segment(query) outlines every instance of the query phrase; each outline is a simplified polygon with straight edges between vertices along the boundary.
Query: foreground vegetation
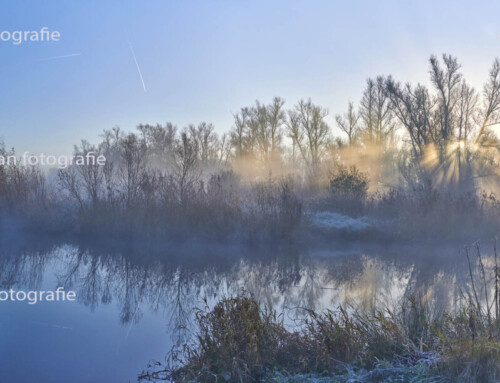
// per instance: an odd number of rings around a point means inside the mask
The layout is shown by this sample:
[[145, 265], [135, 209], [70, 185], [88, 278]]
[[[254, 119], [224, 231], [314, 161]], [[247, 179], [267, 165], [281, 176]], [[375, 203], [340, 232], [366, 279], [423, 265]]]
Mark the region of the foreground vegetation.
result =
[[455, 315], [445, 313], [435, 317], [430, 317], [424, 306], [415, 299], [408, 299], [397, 313], [389, 310], [366, 313], [342, 307], [320, 314], [309, 311], [303, 330], [291, 332], [285, 329], [281, 320], [272, 312], [260, 309], [258, 303], [248, 296], [221, 300], [212, 311], [197, 314], [199, 330], [196, 344], [170, 354], [167, 367], [143, 373], [140, 378], [149, 381], [168, 380], [179, 382], [215, 382], [296, 381], [324, 377], [331, 381], [347, 382], [420, 381], [494, 382], [500, 379], [500, 328], [498, 320], [490, 322], [472, 310], [464, 309]]
[[500, 299], [499, 295], [500, 273], [496, 254], [491, 276], [486, 274], [484, 259], [477, 244], [475, 261], [470, 250], [466, 249], [470, 270], [469, 290], [463, 292], [458, 309], [454, 313], [432, 310], [425, 296], [408, 296], [395, 308], [360, 310], [353, 306], [343, 306], [320, 313], [304, 309], [304, 320], [298, 328], [292, 329], [284, 324], [284, 317], [265, 307], [261, 308], [257, 301], [247, 294], [221, 300], [211, 310], [207, 307], [196, 314], [197, 329], [195, 342], [170, 351], [165, 364], [157, 363], [140, 376], [140, 380], [155, 381], [164, 380], [183, 382], [355, 382], [494, 382], [500, 381]]

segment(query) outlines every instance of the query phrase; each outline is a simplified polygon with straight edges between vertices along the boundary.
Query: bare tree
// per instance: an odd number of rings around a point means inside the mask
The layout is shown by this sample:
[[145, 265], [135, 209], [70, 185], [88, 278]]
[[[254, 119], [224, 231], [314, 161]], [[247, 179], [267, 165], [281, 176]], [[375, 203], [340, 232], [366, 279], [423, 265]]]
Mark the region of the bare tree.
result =
[[181, 138], [176, 151], [176, 161], [175, 176], [177, 183], [179, 198], [182, 205], [186, 204], [194, 192], [196, 184], [199, 178], [199, 175], [197, 171], [198, 157], [198, 150], [195, 143], [189, 138], [186, 132], [181, 133]]
[[481, 115], [481, 125], [476, 139], [476, 143], [480, 143], [490, 127], [499, 123], [500, 123], [500, 61], [497, 57], [494, 62], [490, 71], [488, 80], [484, 87], [483, 92], [484, 105]]
[[[84, 164], [76, 166], [76, 168], [81, 177], [83, 185], [86, 191], [92, 206], [97, 206], [100, 196], [103, 178], [102, 166], [95, 161], [88, 160]], [[82, 140], [80, 146], [75, 146], [74, 151], [76, 155], [84, 157], [91, 153], [96, 159], [101, 153], [101, 148], [90, 144], [87, 140]]]
[[194, 125], [189, 125], [187, 131], [198, 152], [198, 158], [203, 166], [206, 166], [210, 163], [215, 163], [218, 157], [218, 138], [216, 133], [215, 133], [213, 124], [209, 124], [205, 122], [201, 122], [196, 128]]
[[140, 125], [137, 127], [141, 134], [143, 142], [145, 142], [147, 148], [150, 165], [151, 165], [162, 170], [171, 166], [174, 160], [174, 154], [177, 137], [177, 127], [168, 121], [164, 126], [158, 124], [154, 126], [152, 125]]
[[242, 108], [238, 114], [234, 115], [235, 121], [235, 125], [231, 133], [231, 141], [236, 157], [240, 157], [244, 155], [250, 155], [257, 159], [261, 160], [264, 164], [268, 164], [270, 160], [274, 160], [278, 158], [281, 150], [281, 145], [283, 137], [283, 128], [286, 122], [286, 115], [283, 108], [284, 100], [276, 96], [270, 105], [266, 105], [256, 101], [254, 106], [250, 107]]
[[375, 80], [371, 79], [367, 80], [366, 85], [360, 105], [360, 117], [363, 124], [362, 128], [364, 135], [364, 139], [366, 143], [378, 145], [385, 145], [387, 139], [394, 130], [395, 126], [392, 112], [390, 108], [390, 101], [385, 90], [385, 78], [379, 75]]
[[267, 106], [266, 110], [267, 120], [267, 128], [269, 132], [268, 136], [270, 143], [269, 142], [271, 156], [275, 157], [279, 152], [283, 137], [283, 128], [286, 123], [286, 114], [283, 107], [285, 102], [284, 100], [275, 96], [271, 104]]
[[219, 146], [218, 151], [219, 155], [218, 164], [221, 165], [221, 164], [229, 162], [231, 153], [231, 146], [230, 137], [227, 133], [223, 133], [219, 141]]
[[389, 99], [385, 90], [385, 78], [379, 75], [375, 80], [369, 78], [366, 82], [366, 86], [361, 100], [359, 113], [362, 121], [362, 129], [365, 142], [371, 144], [384, 146], [388, 138], [395, 128], [395, 124], [393, 120], [393, 115], [389, 103]]
[[[391, 109], [405, 128], [409, 136], [414, 160], [420, 173], [429, 180], [438, 179], [446, 185], [471, 188], [473, 183], [473, 168], [485, 169], [488, 155], [492, 149], [497, 153], [500, 146], [498, 141], [489, 128], [499, 122], [500, 104], [500, 62], [495, 60], [490, 73], [489, 79], [484, 88], [482, 106], [477, 93], [462, 78], [458, 61], [449, 55], [443, 55], [443, 65], [433, 56], [430, 60], [430, 77], [436, 93], [432, 96], [428, 89], [420, 84], [413, 89], [409, 84], [402, 86], [390, 78], [386, 82], [386, 91], [391, 103]], [[482, 162], [482, 166], [473, 166], [473, 161]], [[436, 153], [429, 155], [432, 149]]]
[[329, 135], [330, 131], [328, 126], [324, 119], [328, 114], [327, 110], [313, 104], [310, 98], [308, 101], [300, 100], [293, 110], [289, 111], [288, 133], [294, 144], [297, 148], [306, 164], [312, 167], [313, 171], [316, 170], [322, 158], [329, 140]]
[[141, 177], [145, 169], [145, 159], [146, 149], [145, 142], [139, 138], [136, 134], [130, 133], [120, 141], [122, 165], [120, 171], [121, 182], [124, 189], [126, 206], [130, 206], [136, 202], [139, 195]]
[[459, 71], [460, 67], [457, 59], [449, 55], [443, 55], [444, 70], [435, 56], [431, 56], [430, 61], [431, 66], [430, 73], [432, 83], [438, 91], [436, 97], [437, 107], [434, 113], [434, 119], [435, 129], [439, 129], [439, 134], [435, 136], [441, 141], [441, 147], [445, 147], [451, 138], [453, 133], [454, 119], [454, 113], [458, 103], [460, 95], [460, 87], [462, 76]]
[[248, 114], [248, 108], [242, 108], [238, 114], [234, 114], [234, 126], [230, 133], [230, 137], [231, 145], [234, 149], [236, 158], [241, 157], [245, 154], [245, 146], [246, 126], [246, 122]]
[[358, 113], [354, 110], [354, 106], [352, 102], [349, 102], [347, 112], [343, 115], [336, 115], [335, 119], [339, 128], [345, 133], [347, 134], [348, 138], [348, 143], [351, 147], [355, 142], [359, 131], [359, 127], [358, 122], [360, 117]]

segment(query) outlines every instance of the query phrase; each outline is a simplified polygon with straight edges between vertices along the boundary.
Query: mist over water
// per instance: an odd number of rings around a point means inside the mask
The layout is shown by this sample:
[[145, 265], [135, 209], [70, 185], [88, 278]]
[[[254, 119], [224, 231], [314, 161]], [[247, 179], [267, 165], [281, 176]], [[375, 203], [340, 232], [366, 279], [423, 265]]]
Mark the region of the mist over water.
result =
[[[258, 101], [235, 112], [232, 129], [220, 136], [207, 121], [178, 128], [172, 123], [138, 125], [135, 132], [126, 132], [117, 127], [105, 130], [97, 144], [82, 140], [74, 149], [75, 157], [105, 157], [105, 163], [85, 163], [49, 170], [20, 163], [0, 164], [0, 290], [51, 291], [59, 287], [76, 292], [77, 302], [0, 302], [0, 338], [10, 346], [2, 349], [0, 359], [7, 381], [60, 381], [85, 382], [134, 381], [152, 360], [162, 360], [172, 347], [180, 347], [196, 338], [195, 314], [228, 297], [250, 295], [262, 306], [275, 311], [289, 329], [300, 329], [308, 310], [361, 310], [366, 313], [389, 312], [410, 298], [426, 307], [426, 321], [446, 312], [459, 313], [468, 310], [472, 323], [476, 315], [489, 325], [499, 316], [497, 248], [492, 241], [500, 230], [500, 204], [495, 194], [498, 190], [500, 141], [492, 128], [500, 116], [500, 60], [494, 60], [482, 93], [471, 88], [463, 78], [457, 58], [447, 55], [429, 58], [431, 89], [420, 85], [403, 85], [390, 76], [367, 79], [359, 104], [348, 103], [347, 111], [334, 117], [343, 135], [335, 138], [326, 120], [329, 110], [307, 98], [288, 104], [278, 96], [266, 103]], [[16, 156], [16, 152], [0, 144], [0, 157]]]
[[[311, 251], [295, 246], [280, 246], [256, 249], [230, 246], [182, 245], [145, 253], [140, 247], [130, 248], [118, 246], [114, 249], [78, 244], [56, 245], [31, 241], [31, 245], [3, 246], [0, 261], [0, 289], [5, 290], [52, 290], [59, 286], [77, 293], [77, 302], [41, 302], [31, 306], [24, 302], [2, 302], [0, 336], [9, 345], [9, 353], [2, 353], [1, 363], [9, 366], [7, 380], [44, 382], [64, 380], [79, 382], [134, 381], [150, 360], [162, 360], [172, 346], [181, 344], [193, 335], [193, 319], [196, 311], [223, 298], [247, 292], [264, 304], [284, 315], [286, 325], [291, 328], [299, 328], [306, 309], [333, 309], [340, 304], [371, 310], [395, 305], [405, 297], [417, 294], [425, 298], [433, 311], [457, 310], [462, 303], [460, 294], [467, 286], [467, 264], [465, 255], [453, 246], [363, 246], [354, 244]], [[489, 260], [490, 247], [485, 244], [484, 259]], [[76, 370], [71, 366], [76, 356], [80, 368]], [[493, 266], [487, 261], [488, 272]]]

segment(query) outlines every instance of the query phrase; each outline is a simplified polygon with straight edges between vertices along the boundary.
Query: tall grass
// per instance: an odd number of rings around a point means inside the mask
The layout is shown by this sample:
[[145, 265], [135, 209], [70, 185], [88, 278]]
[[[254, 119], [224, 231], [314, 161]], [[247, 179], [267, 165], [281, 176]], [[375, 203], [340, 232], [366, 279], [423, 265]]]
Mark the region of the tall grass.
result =
[[[329, 376], [331, 381], [368, 382], [392, 381], [451, 382], [494, 382], [500, 380], [500, 319], [498, 315], [498, 292], [499, 270], [496, 262], [490, 274], [478, 244], [473, 254], [467, 249], [470, 270], [469, 289], [463, 292], [462, 300], [464, 304], [454, 313], [432, 311], [424, 296], [407, 296], [393, 309], [386, 308], [367, 311], [351, 306], [342, 306], [322, 312], [306, 310], [304, 324], [298, 329], [291, 329], [284, 325], [283, 317], [260, 305], [253, 297], [246, 294], [221, 300], [211, 311], [207, 306], [196, 315], [197, 333], [194, 342], [172, 351], [164, 364], [158, 364], [141, 374], [140, 380], [169, 380], [179, 382], [218, 382], [295, 381], [293, 377], [316, 376]], [[487, 294], [494, 290], [493, 296]]]

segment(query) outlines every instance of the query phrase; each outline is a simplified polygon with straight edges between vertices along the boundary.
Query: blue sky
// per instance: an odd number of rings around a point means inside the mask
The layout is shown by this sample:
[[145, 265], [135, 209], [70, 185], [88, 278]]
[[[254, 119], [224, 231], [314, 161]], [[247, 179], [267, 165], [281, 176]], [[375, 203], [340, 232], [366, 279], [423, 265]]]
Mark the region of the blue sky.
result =
[[[19, 152], [70, 154], [74, 143], [83, 138], [96, 142], [103, 129], [119, 126], [126, 130], [133, 130], [137, 124], [171, 121], [180, 127], [205, 120], [214, 123], [218, 132], [227, 131], [232, 125], [232, 113], [258, 99], [267, 103], [276, 95], [283, 97], [289, 107], [301, 98], [309, 98], [330, 110], [329, 121], [333, 127], [333, 116], [344, 110], [349, 100], [358, 101], [366, 78], [380, 74], [391, 74], [402, 81], [427, 82], [428, 56], [445, 52], [458, 56], [466, 76], [474, 86], [480, 87], [494, 58], [500, 55], [500, 5], [493, 2], [429, 1], [262, 1], [258, 0], [208, 1], [35, 1], [0, 1], [0, 30], [38, 30], [45, 26], [61, 32], [60, 42], [27, 42], [17, 45], [0, 41], [0, 137]], [[146, 86], [145, 92], [129, 45], [132, 45]], [[63, 58], [50, 58], [72, 54], [80, 55]]]

